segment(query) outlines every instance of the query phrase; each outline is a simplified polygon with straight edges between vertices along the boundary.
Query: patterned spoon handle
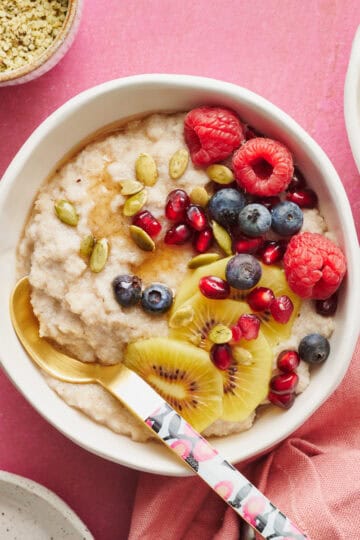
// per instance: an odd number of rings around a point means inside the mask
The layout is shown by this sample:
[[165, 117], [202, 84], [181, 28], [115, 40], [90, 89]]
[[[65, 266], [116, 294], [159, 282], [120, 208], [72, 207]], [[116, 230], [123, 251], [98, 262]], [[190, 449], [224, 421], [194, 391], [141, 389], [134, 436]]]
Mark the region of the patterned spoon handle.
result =
[[167, 446], [173, 451], [199, 476], [257, 532], [267, 540], [298, 540], [309, 539], [253, 485], [236, 469], [225, 459], [168, 404], [164, 402], [153, 413], [145, 419], [146, 423]]

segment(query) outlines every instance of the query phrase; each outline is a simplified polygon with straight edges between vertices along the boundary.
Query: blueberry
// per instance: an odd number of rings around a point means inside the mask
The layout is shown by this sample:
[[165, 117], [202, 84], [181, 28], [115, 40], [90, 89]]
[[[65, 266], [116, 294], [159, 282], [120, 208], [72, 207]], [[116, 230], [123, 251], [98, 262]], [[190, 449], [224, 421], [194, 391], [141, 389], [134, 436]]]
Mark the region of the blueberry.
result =
[[167, 287], [159, 283], [154, 283], [146, 288], [143, 292], [141, 303], [144, 310], [151, 313], [163, 313], [169, 310], [172, 304], [173, 300], [173, 294], [171, 290]]
[[239, 227], [242, 233], [246, 235], [251, 237], [255, 237], [260, 236], [265, 233], [270, 229], [271, 225], [271, 215], [268, 209], [263, 205], [255, 203], [246, 205], [239, 214]]
[[271, 226], [273, 230], [277, 233], [282, 236], [290, 236], [295, 234], [301, 229], [303, 222], [303, 215], [302, 211], [299, 206], [295, 203], [288, 201], [278, 203], [271, 211], [272, 218], [272, 222]]
[[210, 217], [220, 224], [225, 227], [230, 227], [238, 223], [238, 216], [240, 212], [245, 206], [246, 202], [244, 195], [237, 190], [232, 188], [224, 188], [216, 192], [210, 199], [208, 206]]
[[262, 271], [261, 266], [257, 259], [253, 256], [249, 254], [238, 254], [231, 258], [226, 265], [226, 279], [231, 287], [242, 290], [246, 290], [255, 286], [261, 278]]
[[313, 333], [306, 336], [300, 342], [298, 351], [301, 359], [308, 363], [313, 364], [320, 364], [326, 360], [330, 352], [330, 345], [328, 340], [322, 335], [317, 333]]
[[140, 278], [135, 275], [119, 275], [115, 277], [112, 283], [114, 294], [116, 300], [121, 306], [126, 307], [134, 306], [140, 301], [142, 292], [142, 282]]

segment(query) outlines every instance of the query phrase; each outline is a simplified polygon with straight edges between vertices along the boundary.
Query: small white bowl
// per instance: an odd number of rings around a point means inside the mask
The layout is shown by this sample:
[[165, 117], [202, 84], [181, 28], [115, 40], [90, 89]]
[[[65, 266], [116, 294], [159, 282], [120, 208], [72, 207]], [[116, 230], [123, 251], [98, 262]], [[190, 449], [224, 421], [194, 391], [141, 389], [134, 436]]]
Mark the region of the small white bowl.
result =
[[358, 27], [352, 46], [350, 58], [345, 81], [344, 98], [344, 107], [345, 121], [348, 137], [355, 162], [360, 173], [360, 27]]
[[360, 262], [358, 243], [349, 203], [338, 175], [324, 152], [308, 134], [289, 116], [266, 100], [244, 88], [211, 79], [177, 75], [141, 75], [108, 82], [80, 94], [61, 107], [42, 123], [26, 142], [9, 166], [0, 185], [0, 304], [3, 308], [0, 312], [0, 355], [5, 371], [28, 400], [50, 423], [75, 442], [98, 455], [133, 468], [166, 475], [183, 476], [190, 474], [169, 451], [157, 443], [137, 443], [97, 424], [66, 404], [48, 387], [40, 373], [22, 349], [13, 330], [7, 308], [10, 293], [15, 283], [15, 266], [16, 248], [27, 215], [40, 185], [63, 156], [81, 141], [104, 126], [118, 120], [150, 111], [171, 111], [188, 110], [201, 104], [215, 104], [230, 107], [237, 111], [243, 119], [262, 132], [285, 143], [293, 153], [296, 161], [319, 197], [321, 210], [345, 252], [348, 263], [347, 279], [343, 285], [336, 317], [337, 325], [331, 340], [331, 353], [326, 363], [312, 371], [311, 383], [304, 393], [298, 396], [293, 407], [285, 412], [272, 407], [265, 411], [249, 431], [213, 440], [214, 446], [233, 462], [245, 461], [268, 450], [293, 432], [330, 396], [342, 379], [350, 362], [359, 332], [360, 318], [355, 316], [360, 302], [360, 281], [358, 277]]

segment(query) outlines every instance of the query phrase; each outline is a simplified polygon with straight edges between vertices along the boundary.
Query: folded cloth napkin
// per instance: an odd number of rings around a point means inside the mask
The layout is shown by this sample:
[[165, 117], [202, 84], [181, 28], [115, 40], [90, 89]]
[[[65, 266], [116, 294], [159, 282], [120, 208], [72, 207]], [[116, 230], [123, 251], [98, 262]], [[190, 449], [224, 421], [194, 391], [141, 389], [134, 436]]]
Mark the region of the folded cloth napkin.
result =
[[[330, 399], [297, 431], [269, 454], [239, 469], [313, 540], [360, 540], [360, 345], [359, 341], [346, 377]], [[142, 473], [139, 479], [128, 540], [238, 540], [241, 524], [237, 514], [216, 495], [198, 477], [182, 478], [171, 478]]]

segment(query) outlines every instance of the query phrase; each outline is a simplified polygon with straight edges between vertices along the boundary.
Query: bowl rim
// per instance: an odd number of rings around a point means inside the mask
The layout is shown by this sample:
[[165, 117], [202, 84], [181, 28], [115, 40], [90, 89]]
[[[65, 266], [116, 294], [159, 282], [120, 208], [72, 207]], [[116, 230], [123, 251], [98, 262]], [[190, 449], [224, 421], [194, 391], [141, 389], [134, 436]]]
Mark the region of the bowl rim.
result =
[[35, 56], [33, 60], [16, 69], [4, 71], [0, 73], [0, 84], [6, 82], [15, 81], [35, 71], [46, 63], [60, 48], [70, 33], [74, 23], [76, 22], [76, 13], [79, 8], [80, 0], [69, 0], [68, 8], [65, 19], [59, 33], [49, 47], [42, 52], [39, 56]]
[[360, 86], [360, 25], [356, 32], [352, 43], [350, 57], [345, 79], [344, 92], [344, 114], [347, 133], [349, 142], [356, 165], [360, 174]]
[[[207, 90], [218, 93], [221, 98], [229, 98], [260, 110], [262, 114], [268, 113], [273, 119], [273, 123], [280, 123], [282, 131], [296, 137], [305, 148], [312, 162], [322, 163], [323, 175], [332, 179], [333, 204], [338, 210], [341, 206], [345, 211], [341, 217], [343, 228], [346, 232], [344, 243], [347, 247], [346, 252], [352, 256], [348, 258], [348, 272], [353, 277], [360, 266], [360, 256], [356, 232], [349, 203], [343, 186], [329, 158], [320, 147], [300, 125], [283, 111], [269, 101], [248, 89], [229, 83], [209, 78], [185, 75], [159, 74], [145, 74], [112, 80], [91, 88], [70, 99], [42, 122], [30, 136], [13, 159], [0, 182], [0, 210], [13, 181], [32, 152], [33, 148], [43, 141], [48, 133], [77, 109], [86, 106], [100, 95], [105, 95], [110, 92], [141, 85], [145, 89], [154, 85], [164, 88], [177, 86], [175, 88]], [[138, 470], [171, 476], [187, 476], [191, 473], [174, 459], [158, 466], [153, 463], [140, 463], [130, 455], [122, 456], [115, 456], [108, 450], [85, 441], [74, 431], [70, 433], [63, 427], [59, 426], [59, 419], [52, 416], [50, 411], [44, 410], [32, 397], [28, 396], [17, 380], [10, 361], [7, 361], [0, 348], [0, 359], [7, 374], [25, 397], [46, 420], [73, 441], [84, 448], [107, 459]], [[344, 343], [347, 353], [347, 362], [336, 365], [336, 376], [320, 397], [310, 396], [305, 405], [305, 414], [290, 426], [285, 427], [274, 437], [265, 436], [260, 452], [264, 453], [287, 437], [305, 422], [332, 393], [341, 382], [349, 365], [359, 332], [360, 318], [345, 332]], [[354, 278], [353, 289], [347, 300], [354, 314], [360, 301], [360, 284]], [[236, 463], [252, 459], [256, 454], [247, 455], [241, 447], [235, 452], [228, 456], [231, 461]]]

